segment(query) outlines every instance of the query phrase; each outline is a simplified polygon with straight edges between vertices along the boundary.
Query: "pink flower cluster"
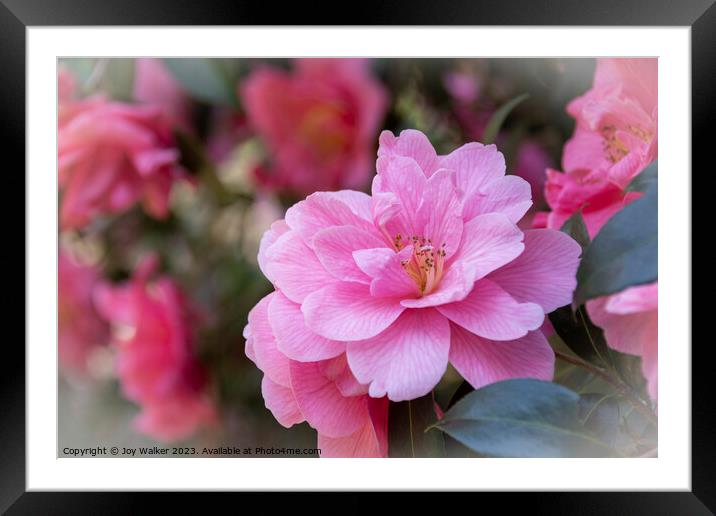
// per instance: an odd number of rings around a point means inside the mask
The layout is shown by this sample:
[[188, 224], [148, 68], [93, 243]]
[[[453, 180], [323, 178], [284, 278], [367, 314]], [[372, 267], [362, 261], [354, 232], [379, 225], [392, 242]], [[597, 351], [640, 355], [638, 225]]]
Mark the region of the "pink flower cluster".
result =
[[[581, 209], [590, 237], [594, 237], [611, 216], [641, 194], [625, 191], [631, 180], [656, 158], [658, 145], [657, 132], [657, 59], [598, 59], [593, 86], [589, 91], [569, 104], [566, 110], [577, 120], [574, 136], [565, 145], [563, 159], [564, 173], [552, 170], [547, 171], [546, 199], [552, 211], [541, 216], [536, 225], [559, 229], [572, 214]], [[650, 396], [657, 400], [657, 283], [629, 288], [622, 292], [586, 303], [588, 312], [595, 323], [604, 329], [609, 346], [620, 351], [642, 356], [644, 374], [647, 379]]]
[[61, 193], [60, 224], [63, 229], [83, 228], [97, 216], [123, 212], [138, 202], [142, 202], [146, 211], [157, 219], [167, 217], [170, 189], [174, 180], [183, 175], [179, 162], [179, 152], [175, 146], [170, 118], [164, 114], [161, 107], [155, 104], [137, 105], [111, 101], [102, 96], [75, 100], [72, 80], [64, 70], [59, 77], [58, 156], [58, 176]]
[[565, 145], [563, 156], [564, 173], [548, 169], [545, 196], [551, 210], [538, 219], [538, 225], [559, 229], [572, 214], [581, 209], [589, 233], [592, 238], [610, 217], [636, 196], [625, 191], [631, 180], [657, 157], [657, 61], [653, 59], [598, 59], [593, 88], [568, 104], [567, 111], [577, 120], [574, 135]]
[[255, 70], [242, 85], [240, 93], [251, 124], [263, 139], [271, 154], [273, 162], [269, 168], [256, 169], [256, 176], [262, 184], [272, 190], [288, 191], [305, 195], [320, 190], [334, 190], [340, 188], [363, 188], [371, 174], [374, 138], [387, 107], [387, 94], [382, 86], [370, 73], [367, 61], [356, 59], [304, 59], [296, 61], [295, 70], [287, 72], [268, 67]]
[[[349, 418], [316, 393], [322, 383], [329, 386], [333, 399], [363, 405], [372, 399], [409, 400], [425, 395], [436, 386], [450, 362], [475, 388], [510, 377], [553, 378], [554, 355], [540, 328], [547, 313], [571, 301], [580, 248], [568, 235], [549, 229], [521, 231], [516, 224], [531, 206], [530, 185], [518, 176], [505, 176], [505, 161], [494, 145], [470, 143], [445, 156], [439, 156], [423, 133], [408, 129], [397, 137], [388, 131], [382, 132], [371, 196], [355, 191], [317, 192], [295, 205], [264, 236], [259, 254], [259, 266], [277, 289], [254, 308], [246, 330], [247, 352], [270, 380], [266, 403], [280, 422], [290, 424], [305, 419], [321, 433], [325, 422], [343, 426]], [[372, 411], [363, 409], [361, 420], [373, 423], [373, 435], [380, 437]], [[311, 385], [307, 388], [297, 376], [310, 370]]]
[[112, 344], [117, 353], [115, 366], [124, 396], [140, 405], [141, 411], [135, 420], [135, 426], [141, 432], [163, 441], [174, 441], [189, 437], [200, 427], [213, 424], [216, 414], [208, 394], [204, 372], [194, 357], [196, 340], [193, 332], [195, 316], [191, 312], [183, 295], [176, 284], [170, 279], [165, 277], [149, 280], [156, 267], [156, 260], [151, 258], [144, 261], [135, 272], [133, 278], [125, 284], [117, 286], [106, 284], [99, 286], [95, 293], [95, 301], [102, 316], [111, 323], [113, 331]]
[[61, 250], [58, 257], [58, 353], [60, 365], [66, 370], [81, 374], [86, 372], [90, 355], [97, 347], [105, 345], [109, 342], [109, 327], [96, 311], [93, 301], [93, 292], [101, 277], [98, 270], [92, 266], [79, 263]]

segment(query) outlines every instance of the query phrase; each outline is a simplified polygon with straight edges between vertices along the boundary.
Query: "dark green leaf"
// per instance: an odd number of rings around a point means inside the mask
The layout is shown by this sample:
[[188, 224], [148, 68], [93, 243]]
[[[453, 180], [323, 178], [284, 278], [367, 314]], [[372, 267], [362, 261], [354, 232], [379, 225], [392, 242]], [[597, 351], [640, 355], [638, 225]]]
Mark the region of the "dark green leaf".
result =
[[564, 306], [552, 312], [548, 316], [557, 334], [568, 348], [584, 360], [602, 366], [611, 365], [611, 351], [607, 345], [601, 329], [593, 324], [589, 318], [583, 306], [574, 311], [570, 306]]
[[164, 59], [165, 64], [174, 77], [195, 97], [211, 104], [236, 105], [237, 101], [236, 94], [236, 84], [231, 71], [220, 59], [190, 58]]
[[499, 108], [491, 117], [484, 131], [482, 138], [482, 143], [489, 144], [494, 142], [501, 128], [509, 114], [521, 103], [529, 97], [529, 94], [524, 93], [512, 99]]
[[578, 412], [580, 398], [576, 393], [557, 384], [531, 379], [512, 379], [488, 385], [467, 395], [448, 411], [436, 427], [477, 452], [499, 457], [582, 457], [611, 456], [615, 451], [583, 425]]
[[590, 237], [582, 215], [581, 208], [565, 221], [560, 230], [561, 231], [571, 236], [582, 248], [582, 253], [590, 243]]
[[445, 457], [443, 438], [442, 434], [434, 429], [425, 431], [437, 421], [433, 396], [432, 393], [414, 400], [399, 402], [390, 402], [389, 413], [389, 457]]
[[645, 192], [650, 186], [658, 181], [658, 161], [655, 160], [633, 179], [627, 187], [626, 191], [630, 192], [632, 191]]
[[583, 424], [604, 442], [613, 448], [616, 443], [617, 435], [619, 428], [619, 402], [615, 396], [601, 393], [586, 393], [581, 395], [579, 403], [579, 414]]
[[647, 190], [644, 196], [628, 205], [610, 219], [599, 232], [584, 253], [577, 274], [578, 285], [574, 297], [574, 305], [580, 305], [590, 299], [619, 292], [627, 287], [649, 283], [657, 280], [658, 274], [657, 254], [658, 250], [658, 189], [656, 181]]

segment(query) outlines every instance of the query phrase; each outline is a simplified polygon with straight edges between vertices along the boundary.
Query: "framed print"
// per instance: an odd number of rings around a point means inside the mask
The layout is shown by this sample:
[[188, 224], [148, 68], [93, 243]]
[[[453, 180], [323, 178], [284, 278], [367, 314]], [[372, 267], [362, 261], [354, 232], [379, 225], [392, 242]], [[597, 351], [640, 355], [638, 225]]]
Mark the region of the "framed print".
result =
[[[534, 502], [564, 512], [583, 502], [604, 513], [614, 506], [653, 513], [709, 513], [713, 508], [713, 434], [706, 385], [707, 347], [691, 340], [691, 168], [702, 165], [712, 105], [715, 8], [708, 1], [646, 6], [637, 2], [576, 6], [547, 1], [531, 15], [517, 2], [478, 10], [467, 1], [438, 12], [428, 1], [402, 19], [397, 6], [371, 14], [359, 7], [352, 26], [280, 26], [290, 13], [259, 13], [256, 6], [107, 3], [66, 2], [6, 2], [2, 8], [5, 130], [25, 172], [26, 345], [6, 389], [3, 472], [8, 513], [41, 512], [65, 495], [47, 491], [324, 491], [598, 491], [590, 494], [534, 494]], [[84, 498], [90, 512], [112, 512], [114, 494]]]

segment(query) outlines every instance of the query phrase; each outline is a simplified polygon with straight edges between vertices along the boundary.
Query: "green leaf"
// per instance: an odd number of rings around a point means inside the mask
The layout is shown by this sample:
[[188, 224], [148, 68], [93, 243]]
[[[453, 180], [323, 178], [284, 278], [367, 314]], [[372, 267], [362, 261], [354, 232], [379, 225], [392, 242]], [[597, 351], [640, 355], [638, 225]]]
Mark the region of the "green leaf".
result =
[[91, 58], [61, 58], [60, 63], [68, 68], [74, 77], [79, 85], [83, 85], [90, 78], [98, 60]]
[[210, 104], [220, 104], [233, 106], [237, 105], [236, 90], [236, 82], [231, 69], [220, 59], [190, 58], [163, 59], [167, 68], [178, 81], [195, 97]]
[[574, 305], [580, 305], [588, 300], [622, 291], [627, 287], [649, 283], [656, 281], [658, 276], [658, 185], [654, 181], [643, 196], [625, 207], [617, 213], [605, 224], [585, 251], [577, 273], [578, 283], [574, 298]]
[[564, 387], [550, 382], [531, 379], [512, 379], [488, 385], [467, 395], [452, 407], [435, 426], [476, 452], [499, 457], [598, 457], [615, 455], [615, 451], [584, 426], [579, 416], [579, 395]]
[[637, 191], [638, 192], [645, 192], [650, 186], [658, 181], [658, 161], [655, 160], [648, 166], [630, 182], [626, 189], [627, 192]]
[[552, 311], [548, 316], [555, 330], [566, 346], [578, 356], [587, 361], [602, 366], [608, 366], [612, 364], [611, 355], [612, 351], [607, 346], [602, 330], [593, 324], [589, 318], [584, 307], [580, 307], [575, 311], [568, 305]]
[[579, 403], [579, 415], [582, 420], [583, 424], [604, 442], [613, 448], [616, 444], [620, 423], [619, 410], [619, 401], [614, 395], [598, 393], [586, 393], [581, 395]]
[[414, 400], [399, 402], [390, 402], [389, 411], [389, 457], [445, 457], [443, 437], [440, 432], [427, 429], [437, 421], [433, 396], [431, 392], [430, 394]]
[[490, 144], [494, 142], [501, 128], [509, 114], [521, 103], [529, 97], [529, 94], [524, 93], [512, 99], [499, 108], [491, 117], [486, 127], [482, 137], [482, 143], [486, 144]]
[[590, 243], [590, 237], [583, 218], [581, 208], [567, 219], [560, 229], [560, 230], [573, 238], [582, 248], [582, 253]]

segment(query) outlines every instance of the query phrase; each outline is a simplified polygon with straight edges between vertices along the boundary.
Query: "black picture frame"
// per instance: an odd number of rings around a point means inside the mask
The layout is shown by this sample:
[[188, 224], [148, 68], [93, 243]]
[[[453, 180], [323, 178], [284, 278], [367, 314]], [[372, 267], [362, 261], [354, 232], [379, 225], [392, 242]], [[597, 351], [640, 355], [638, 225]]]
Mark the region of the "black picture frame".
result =
[[[15, 159], [5, 170], [5, 192], [25, 190], [25, 144], [26, 29], [31, 26], [74, 25], [295, 25], [299, 20], [307, 24], [356, 25], [548, 25], [691, 26], [692, 74], [692, 167], [709, 175], [714, 162], [706, 163], [713, 144], [709, 141], [710, 127], [714, 122], [716, 79], [716, 0], [533, 0], [513, 1], [503, 0], [438, 2], [422, 0], [346, 4], [337, 2], [309, 9], [302, 3], [281, 3], [280, 9], [268, 3], [233, 0], [178, 1], [169, 0], [0, 0], [0, 106], [3, 153]], [[504, 510], [525, 503], [531, 512], [554, 514], [712, 514], [716, 509], [716, 427], [713, 422], [714, 402], [710, 381], [713, 374], [712, 344], [710, 339], [696, 342], [692, 349], [692, 492], [535, 493], [504, 496], [498, 501]], [[0, 420], [0, 510], [13, 514], [135, 513], [146, 507], [148, 494], [102, 493], [55, 493], [25, 492], [25, 354], [17, 339], [4, 339], [4, 366], [0, 375], [2, 408]], [[5, 249], [2, 258], [5, 271], [16, 270], [21, 257], [25, 275], [25, 226], [18, 225], [18, 208], [3, 202], [8, 239], [13, 237], [12, 249]], [[188, 510], [191, 506], [184, 494], [159, 495], [164, 510], [175, 504]], [[24, 305], [6, 291], [3, 302], [17, 313]], [[353, 495], [356, 502], [347, 506], [361, 507], [371, 503], [362, 495]], [[21, 318], [5, 315], [7, 325]], [[26, 195], [10, 195], [24, 204]], [[482, 501], [498, 495], [480, 494]], [[252, 501], [243, 498], [244, 508]]]

